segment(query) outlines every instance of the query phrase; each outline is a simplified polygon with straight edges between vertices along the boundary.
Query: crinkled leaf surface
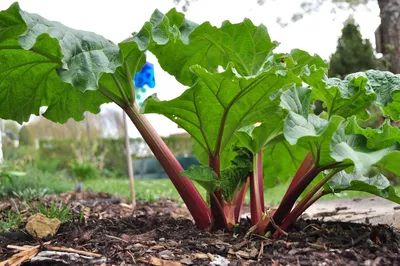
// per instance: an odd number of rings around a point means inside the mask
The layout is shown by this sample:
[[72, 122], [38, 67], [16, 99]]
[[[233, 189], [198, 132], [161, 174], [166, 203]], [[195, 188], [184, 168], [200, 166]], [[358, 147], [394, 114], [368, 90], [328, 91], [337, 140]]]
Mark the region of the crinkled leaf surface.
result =
[[356, 134], [346, 135], [344, 127], [343, 123], [339, 128], [335, 133], [332, 138], [331, 147], [331, 157], [338, 161], [338, 162], [350, 160], [354, 164], [355, 172], [356, 174], [360, 175], [368, 173], [371, 168], [371, 166], [377, 163], [392, 151], [396, 150], [396, 144], [382, 149], [367, 149], [367, 140], [365, 136], [361, 135], [354, 135]]
[[289, 69], [296, 75], [301, 75], [304, 71], [309, 72], [310, 68], [315, 69], [320, 69], [324, 72], [328, 67], [328, 66], [322, 58], [317, 55], [312, 56], [307, 52], [303, 50], [299, 49], [294, 49], [288, 54], [284, 53], [274, 54], [267, 58], [267, 64], [263, 67], [267, 68], [272, 67], [278, 71], [282, 70]]
[[[61, 50], [62, 55], [53, 58], [58, 61], [61, 56], [62, 67], [58, 68], [58, 73], [63, 81], [71, 84], [82, 91], [89, 90], [96, 90], [98, 81], [102, 73], [113, 73], [120, 64], [120, 55], [118, 46], [106, 39], [94, 33], [69, 28], [58, 22], [50, 21], [36, 14], [31, 14], [21, 10], [20, 13], [27, 26], [27, 31], [22, 35], [18, 39], [21, 46], [26, 50], [31, 50], [34, 46], [38, 37], [44, 33], [48, 34], [53, 38], [57, 39]], [[44, 50], [40, 52], [46, 54]]]
[[181, 171], [182, 175], [187, 177], [192, 180], [196, 181], [200, 185], [209, 193], [213, 193], [214, 192], [220, 188], [220, 183], [218, 179], [217, 175], [210, 167], [203, 165], [191, 165], [187, 170]]
[[28, 120], [31, 114], [38, 114], [40, 106], [48, 106], [44, 116], [54, 121], [64, 123], [70, 118], [77, 120], [83, 119], [83, 111], [89, 111], [95, 113], [100, 112], [99, 105], [110, 101], [95, 90], [101, 74], [115, 71], [120, 62], [120, 54], [118, 46], [100, 36], [87, 32], [70, 29], [59, 23], [49, 21], [35, 14], [30, 14], [19, 9], [18, 5], [14, 4], [7, 10], [0, 12], [0, 77], [2, 81], [0, 85], [0, 114], [2, 118], [15, 120], [21, 123]]
[[281, 106], [289, 111], [284, 127], [284, 135], [290, 144], [297, 144], [313, 150], [314, 156], [319, 149], [320, 160], [318, 164], [323, 165], [334, 162], [349, 162], [354, 163], [356, 174], [364, 174], [368, 172], [372, 166], [378, 162], [396, 148], [395, 144], [398, 140], [397, 135], [397, 130], [388, 125], [384, 125], [381, 129], [362, 129], [357, 124], [356, 117], [350, 117], [346, 127], [343, 123], [344, 118], [334, 115], [327, 120], [313, 114], [309, 114], [310, 89], [302, 88], [297, 89], [293, 88], [282, 93], [281, 100]]
[[309, 114], [311, 90], [307, 88], [292, 88], [281, 94], [281, 106], [289, 111], [284, 124], [284, 136], [291, 145], [297, 144], [305, 148], [312, 149], [320, 149], [320, 163], [325, 164], [333, 161], [329, 154], [330, 152], [329, 146], [333, 135], [338, 128], [340, 124], [344, 119], [338, 116], [332, 116], [328, 121], [322, 118], [313, 114], [314, 113]]
[[223, 189], [222, 194], [225, 201], [231, 201], [234, 199], [236, 192], [240, 190], [252, 171], [253, 166], [252, 155], [251, 151], [243, 147], [234, 147], [233, 150], [237, 155], [231, 161], [229, 166], [221, 171], [221, 185]]
[[301, 76], [304, 81], [312, 87], [312, 100], [322, 100], [327, 109], [327, 111], [330, 116], [337, 115], [345, 118], [354, 115], [356, 115], [362, 118], [368, 118], [368, 115], [365, 109], [373, 103], [377, 98], [377, 97], [373, 90], [367, 85], [368, 81], [368, 78], [362, 75], [349, 75], [343, 80], [336, 78], [327, 78], [325, 69], [321, 68], [317, 69], [315, 66], [309, 68], [305, 68]]
[[345, 134], [350, 134], [363, 135], [366, 139], [366, 147], [370, 149], [374, 149], [376, 150], [386, 148], [391, 146], [396, 143], [400, 142], [400, 128], [391, 126], [389, 120], [385, 121], [380, 127], [376, 129], [370, 128], [361, 128], [358, 123], [357, 118], [354, 116], [349, 118], [346, 122], [345, 129]]
[[218, 66], [226, 67], [229, 62], [233, 62], [238, 73], [243, 76], [247, 76], [256, 75], [262, 67], [267, 57], [276, 46], [276, 43], [272, 42], [265, 26], [255, 26], [250, 20], [246, 19], [242, 22], [237, 24], [233, 24], [227, 21], [222, 24], [221, 28], [214, 27], [208, 22], [198, 25], [190, 21], [185, 19], [183, 14], [174, 9], [164, 15], [157, 10], [153, 13], [152, 18], [145, 25], [141, 31], [134, 34], [133, 40], [137, 42], [142, 50], [147, 49], [157, 56], [160, 64], [166, 71], [177, 78], [182, 84], [191, 86], [193, 83], [191, 76], [190, 67], [197, 64], [201, 66], [211, 73], [216, 72]]
[[400, 204], [400, 198], [397, 194], [395, 189], [384, 175], [380, 174], [376, 175], [372, 177], [368, 177], [361, 175], [353, 173], [348, 174], [344, 171], [339, 172], [339, 173], [332, 177], [330, 181], [325, 185], [324, 190], [329, 193], [338, 193], [344, 191], [362, 191], [367, 192], [372, 194], [392, 201]]
[[103, 103], [110, 101], [97, 92], [91, 91], [82, 92], [61, 80], [57, 74], [58, 63], [41, 54], [42, 51], [53, 56], [61, 56], [61, 52], [56, 40], [51, 38], [46, 34], [39, 36], [36, 43], [33, 47], [34, 51], [22, 49], [18, 43], [12, 40], [4, 41], [0, 43], [0, 78], [3, 82], [0, 85], [0, 117], [7, 119], [11, 119], [21, 123], [28, 120], [31, 114], [39, 115], [39, 108], [42, 106], [49, 106], [43, 115], [51, 120], [63, 123], [72, 117], [76, 120], [82, 120], [84, 111], [89, 111], [96, 113], [100, 111], [99, 106]]
[[299, 81], [297, 77], [293, 75], [289, 72], [285, 75], [276, 74], [273, 70], [262, 73], [253, 78], [246, 78], [236, 75], [235, 70], [230, 67], [225, 71], [221, 73], [211, 73], [199, 66], [195, 66], [191, 69], [197, 76], [197, 81], [194, 86], [187, 90], [179, 97], [170, 101], [158, 101], [154, 98], [149, 98], [145, 101], [144, 108], [145, 113], [156, 113], [161, 114], [169, 118], [187, 131], [210, 154], [223, 151], [234, 135], [235, 131], [241, 127], [259, 122], [260, 117], [265, 117], [274, 112], [276, 108], [276, 101], [270, 99], [271, 95], [279, 90], [283, 87]]
[[382, 106], [386, 116], [390, 116], [396, 121], [400, 120], [400, 75], [391, 73], [386, 71], [369, 70], [364, 73], [357, 73], [352, 75], [360, 75], [365, 76], [368, 80], [367, 85], [377, 94], [376, 104]]
[[328, 67], [327, 63], [319, 56], [317, 55], [312, 56], [307, 52], [300, 49], [293, 49], [290, 54], [291, 57], [294, 63], [294, 65], [290, 68], [293, 73], [297, 75], [300, 75], [304, 70], [304, 68], [311, 67], [318, 69], [327, 69]]
[[300, 77], [313, 88], [312, 97], [313, 101], [317, 99], [322, 100], [327, 108], [330, 115], [338, 115], [344, 117], [348, 117], [355, 115], [364, 119], [368, 118], [366, 108], [372, 104], [380, 105], [383, 108], [385, 115], [390, 116], [395, 120], [400, 120], [400, 74], [395, 75], [389, 72], [373, 70], [369, 70], [365, 72], [360, 72], [348, 75], [342, 80], [335, 78], [328, 78], [323, 68], [318, 69], [315, 65], [305, 69]]

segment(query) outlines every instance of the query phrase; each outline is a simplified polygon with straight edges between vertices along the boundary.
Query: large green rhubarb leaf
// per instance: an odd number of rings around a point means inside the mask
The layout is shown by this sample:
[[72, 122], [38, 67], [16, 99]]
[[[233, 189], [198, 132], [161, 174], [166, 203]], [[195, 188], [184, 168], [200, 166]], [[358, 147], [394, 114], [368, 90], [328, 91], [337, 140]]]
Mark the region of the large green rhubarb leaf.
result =
[[308, 69], [305, 68], [301, 77], [304, 81], [312, 87], [312, 100], [319, 100], [323, 101], [324, 105], [327, 109], [329, 116], [337, 115], [345, 118], [354, 115], [356, 115], [362, 118], [367, 118], [368, 116], [366, 109], [369, 106], [377, 99], [377, 97], [373, 90], [367, 85], [368, 81], [368, 78], [362, 75], [349, 75], [343, 80], [336, 78], [329, 78], [326, 76], [326, 72], [323, 68], [317, 69], [314, 65]]
[[387, 155], [379, 161], [376, 165], [380, 168], [395, 174], [398, 176], [400, 176], [400, 163], [399, 165], [400, 159], [400, 151], [393, 151]]
[[0, 117], [15, 120], [19, 122], [27, 121], [31, 114], [39, 114], [39, 107], [48, 106], [44, 116], [54, 121], [64, 123], [69, 118], [81, 120], [85, 111], [96, 113], [100, 111], [99, 105], [110, 101], [102, 95], [95, 91], [98, 87], [98, 82], [102, 74], [114, 72], [120, 64], [120, 54], [119, 47], [100, 36], [87, 32], [70, 29], [57, 22], [51, 22], [35, 14], [30, 14], [19, 9], [18, 4], [14, 4], [7, 10], [0, 12], [0, 80]]
[[338, 116], [333, 116], [328, 120], [322, 118], [310, 112], [310, 103], [311, 89], [307, 88], [293, 88], [282, 93], [281, 100], [281, 106], [289, 111], [284, 124], [284, 136], [291, 145], [297, 144], [305, 148], [311, 149], [314, 153], [316, 155], [319, 149], [320, 159], [318, 163], [325, 164], [333, 161], [329, 154], [330, 150], [329, 146], [333, 135], [338, 128], [340, 124], [344, 119]]
[[19, 4], [15, 3], [6, 11], [4, 11], [0, 12], [0, 42], [4, 41], [5, 40], [15, 38], [19, 36], [25, 32], [27, 28], [26, 24], [25, 23], [20, 14], [20, 10], [18, 5]]
[[194, 65], [200, 65], [211, 73], [216, 72], [218, 66], [226, 67], [229, 62], [233, 62], [238, 73], [243, 76], [257, 75], [262, 67], [267, 57], [276, 46], [277, 44], [271, 41], [266, 27], [262, 25], [256, 27], [250, 20], [246, 19], [241, 23], [233, 24], [227, 21], [222, 24], [221, 28], [211, 26], [208, 22], [198, 25], [190, 21], [185, 19], [183, 14], [174, 9], [164, 15], [156, 9], [149, 22], [146, 23], [142, 30], [134, 34], [133, 40], [137, 42], [142, 50], [147, 49], [157, 56], [160, 64], [166, 71], [177, 78], [181, 83], [189, 86], [193, 84], [193, 80], [191, 77], [190, 67]]
[[350, 134], [363, 135], [366, 139], [366, 147], [369, 149], [381, 149], [389, 147], [396, 143], [400, 142], [400, 128], [391, 126], [389, 120], [385, 121], [380, 127], [376, 129], [368, 128], [363, 128], [359, 126], [357, 119], [354, 115], [346, 121], [345, 130], [345, 134]]
[[367, 85], [377, 94], [376, 104], [382, 107], [386, 116], [389, 116], [396, 121], [400, 120], [400, 75], [387, 72], [373, 70], [369, 70], [364, 73], [357, 73], [352, 75], [360, 75], [364, 76], [369, 79]]
[[311, 69], [316, 70], [320, 70], [324, 73], [327, 69], [328, 66], [322, 58], [317, 55], [311, 56], [308, 52], [298, 49], [293, 49], [289, 54], [283, 53], [278, 54], [274, 54], [267, 58], [267, 62], [264, 66], [264, 68], [268, 68], [272, 67], [277, 71], [289, 69], [293, 73], [296, 75], [302, 75], [304, 72], [309, 73]]
[[347, 119], [349, 120], [344, 124], [344, 119], [336, 115], [331, 116], [329, 120], [324, 119], [309, 112], [311, 90], [306, 88], [301, 88], [297, 89], [293, 88], [282, 93], [281, 100], [281, 106], [289, 111], [284, 127], [284, 134], [289, 143], [293, 145], [297, 144], [307, 148], [307, 145], [313, 152], [314, 156], [319, 155], [319, 164], [324, 165], [336, 162], [350, 163], [354, 164], [356, 173], [361, 174], [365, 174], [370, 170], [371, 166], [377, 163], [392, 151], [396, 149], [396, 144], [399, 140], [400, 133], [398, 129], [392, 127], [387, 123], [378, 129], [364, 129], [358, 126], [357, 121], [355, 116]]
[[312, 95], [312, 100], [321, 100], [323, 101], [329, 115], [338, 115], [344, 117], [348, 117], [355, 115], [364, 119], [368, 118], [368, 114], [366, 110], [372, 103], [382, 107], [386, 116], [390, 116], [395, 120], [400, 120], [400, 75], [376, 70], [369, 70], [365, 72], [360, 72], [348, 75], [342, 80], [335, 78], [327, 78], [325, 70], [316, 66], [312, 66], [309, 68], [304, 68], [301, 77], [304, 81], [311, 86], [313, 90]]
[[159, 101], [153, 97], [148, 99], [144, 105], [144, 109], [145, 113], [156, 113], [161, 114], [169, 118], [187, 131], [210, 154], [220, 153], [225, 148], [232, 138], [236, 130], [244, 126], [254, 124], [270, 114], [275, 112], [277, 108], [277, 102], [271, 96], [282, 88], [291, 84], [301, 81], [289, 72], [285, 75], [277, 74], [272, 70], [260, 74], [252, 78], [240, 77], [230, 65], [226, 71], [219, 73], [211, 73], [199, 66], [193, 66], [192, 71], [197, 77], [195, 85], [188, 89], [179, 97], [170, 101]]
[[53, 38], [57, 39], [62, 54], [52, 57], [55, 54], [48, 54], [43, 50], [40, 52], [50, 59], [57, 61], [61, 58], [62, 65], [58, 69], [58, 73], [63, 81], [71, 84], [82, 91], [89, 90], [96, 90], [98, 81], [102, 73], [113, 73], [120, 64], [120, 55], [118, 46], [103, 37], [93, 33], [69, 28], [57, 22], [47, 20], [36, 14], [31, 14], [24, 11], [20, 10], [20, 14], [27, 25], [27, 31], [18, 38], [19, 42], [23, 49], [27, 50], [31, 50], [34, 46], [38, 37], [43, 34], [46, 33]]
[[341, 162], [351, 161], [354, 165], [355, 173], [360, 175], [368, 173], [373, 165], [379, 162], [383, 158], [391, 152], [395, 150], [397, 145], [393, 145], [385, 148], [379, 149], [371, 149], [367, 148], [367, 138], [362, 135], [354, 135], [356, 134], [346, 135], [345, 132], [345, 127], [342, 123], [339, 129], [335, 133], [332, 138], [331, 147], [331, 157], [335, 159], [336, 161]]
[[372, 194], [392, 201], [400, 204], [400, 198], [397, 194], [395, 189], [384, 175], [380, 174], [370, 177], [353, 173], [349, 174], [344, 171], [341, 171], [329, 180], [327, 184], [325, 185], [324, 190], [327, 193], [339, 193], [343, 191], [360, 191], [367, 192]]

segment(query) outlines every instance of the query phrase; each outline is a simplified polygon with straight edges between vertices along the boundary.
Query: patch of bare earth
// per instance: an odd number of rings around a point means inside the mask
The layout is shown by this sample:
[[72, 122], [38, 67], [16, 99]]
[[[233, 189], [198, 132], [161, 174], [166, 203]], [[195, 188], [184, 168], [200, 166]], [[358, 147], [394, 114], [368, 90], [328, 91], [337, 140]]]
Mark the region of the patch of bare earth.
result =
[[[56, 235], [44, 241], [50, 241], [52, 246], [69, 248], [101, 254], [107, 260], [101, 265], [209, 265], [214, 262], [218, 265], [366, 265], [400, 265], [400, 234], [387, 225], [372, 225], [341, 222], [324, 222], [316, 220], [299, 220], [287, 235], [273, 240], [254, 235], [245, 237], [250, 224], [244, 218], [239, 227], [230, 232], [219, 231], [215, 232], [200, 231], [193, 223], [186, 208], [174, 202], [166, 200], [151, 203], [139, 202], [133, 214], [125, 201], [104, 193], [85, 193], [68, 193], [57, 197], [42, 199], [42, 203], [62, 199], [66, 202], [70, 201], [75, 213], [84, 213], [83, 219], [75, 218], [71, 221], [62, 225]], [[4, 261], [16, 252], [6, 247], [10, 245], [39, 245], [43, 242], [24, 234], [22, 225], [20, 230], [6, 234], [0, 234], [0, 261]], [[63, 262], [42, 261], [41, 263], [26, 263], [23, 265], [67, 265]], [[0, 207], [3, 211], [14, 206], [9, 202], [1, 202]], [[79, 263], [67, 262], [68, 265], [79, 265]]]

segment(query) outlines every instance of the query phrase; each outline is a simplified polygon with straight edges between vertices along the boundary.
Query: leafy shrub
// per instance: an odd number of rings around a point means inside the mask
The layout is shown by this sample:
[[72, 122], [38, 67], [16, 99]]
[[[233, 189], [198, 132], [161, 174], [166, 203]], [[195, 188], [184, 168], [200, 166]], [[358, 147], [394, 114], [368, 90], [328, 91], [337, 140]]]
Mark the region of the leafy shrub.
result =
[[87, 162], [81, 163], [74, 161], [71, 167], [71, 172], [72, 176], [78, 180], [82, 181], [83, 180], [96, 178], [100, 177], [100, 173], [96, 166], [91, 163]]
[[57, 170], [58, 165], [60, 164], [60, 160], [56, 159], [39, 159], [37, 160], [36, 160], [34, 165], [35, 167], [36, 168], [44, 172], [53, 173], [55, 173]]
[[23, 220], [21, 216], [18, 212], [10, 211], [12, 210], [8, 210], [0, 214], [0, 232], [6, 232], [19, 227]]

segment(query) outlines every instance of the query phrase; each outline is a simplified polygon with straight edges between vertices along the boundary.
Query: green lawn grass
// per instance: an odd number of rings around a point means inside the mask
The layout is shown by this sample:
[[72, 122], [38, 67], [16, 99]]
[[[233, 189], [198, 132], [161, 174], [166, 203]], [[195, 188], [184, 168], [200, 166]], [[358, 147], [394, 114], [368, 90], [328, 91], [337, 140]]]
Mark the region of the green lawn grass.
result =
[[[179, 195], [169, 179], [150, 179], [145, 180], [135, 180], [135, 188], [137, 200], [150, 201], [156, 201], [160, 199], [170, 199], [182, 202]], [[120, 178], [109, 178], [105, 179], [94, 179], [85, 181], [83, 184], [83, 189], [90, 189], [97, 192], [107, 192], [111, 194], [118, 194], [128, 199], [130, 198], [129, 182], [128, 178], [124, 179]], [[265, 189], [265, 202], [269, 205], [275, 205], [279, 203], [288, 186], [286, 185], [278, 185], [273, 188], [269, 188]], [[327, 195], [321, 199], [324, 199], [353, 198], [369, 196], [372, 195], [364, 192], [348, 192], [335, 195]], [[196, 186], [204, 198], [206, 194], [204, 189], [197, 185]], [[249, 202], [249, 192], [246, 198], [246, 202]]]

